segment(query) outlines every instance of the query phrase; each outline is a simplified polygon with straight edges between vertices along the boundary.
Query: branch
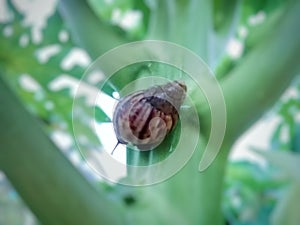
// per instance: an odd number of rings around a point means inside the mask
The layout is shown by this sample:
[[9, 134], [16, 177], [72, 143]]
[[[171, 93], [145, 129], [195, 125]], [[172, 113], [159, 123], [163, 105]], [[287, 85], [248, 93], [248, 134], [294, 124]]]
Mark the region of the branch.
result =
[[113, 27], [112, 25], [100, 20], [92, 11], [88, 5], [86, 1], [74, 0], [64, 0], [59, 3], [59, 8], [62, 16], [66, 22], [70, 29], [75, 42], [87, 51], [93, 59], [95, 59], [109, 50], [120, 45], [128, 42], [121, 30], [116, 27]]
[[[281, 16], [276, 17], [276, 22], [270, 18], [261, 31], [263, 35], [256, 34], [259, 39], [256, 46], [248, 54], [238, 66], [229, 74], [225, 78], [221, 83], [226, 103], [228, 119], [227, 134], [227, 138], [235, 139], [250, 126], [275, 103], [283, 92], [289, 85], [291, 81], [297, 74], [299, 68], [300, 50], [300, 30], [298, 30], [300, 18], [300, 2], [295, 0], [294, 4], [290, 4], [281, 12]], [[272, 30], [272, 32], [263, 32], [266, 31]]]
[[0, 75], [0, 100], [1, 104], [0, 113], [0, 166], [10, 181], [27, 204], [32, 210], [43, 224], [48, 225], [59, 225], [63, 224], [74, 225], [105, 225], [122, 224], [122, 218], [117, 211], [117, 207], [106, 197], [104, 193], [97, 192], [95, 188], [91, 186], [54, 145], [43, 131], [40, 125], [24, 108], [8, 88]]

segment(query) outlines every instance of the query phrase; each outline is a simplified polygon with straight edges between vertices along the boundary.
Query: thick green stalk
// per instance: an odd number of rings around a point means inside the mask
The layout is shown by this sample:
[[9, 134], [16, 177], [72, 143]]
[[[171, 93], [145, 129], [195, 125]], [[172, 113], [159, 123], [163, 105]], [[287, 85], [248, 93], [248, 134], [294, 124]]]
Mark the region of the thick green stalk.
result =
[[227, 162], [228, 153], [231, 146], [230, 144], [226, 145], [224, 144], [218, 156], [209, 168], [203, 172], [199, 173], [198, 168], [201, 154], [205, 147], [205, 141], [202, 140], [201, 144], [198, 147], [193, 157], [185, 167], [184, 169], [164, 184], [166, 189], [170, 191], [170, 198], [177, 210], [180, 211], [189, 224], [198, 225], [214, 224], [216, 225], [223, 224], [224, 220], [221, 205], [223, 190], [223, 183]]
[[118, 207], [108, 200], [104, 193], [100, 193], [90, 184], [85, 179], [72, 165], [64, 156], [62, 152], [50, 141], [48, 136], [43, 132], [40, 125], [24, 108], [8, 88], [0, 75], [0, 100], [1, 104], [0, 113], [0, 167], [21, 196], [38, 218], [45, 225], [95, 225], [122, 224], [122, 219], [118, 212]]
[[172, 0], [164, 1], [156, 0], [151, 9], [148, 32], [146, 38], [147, 39], [154, 39], [174, 42], [190, 49], [207, 61], [209, 57], [208, 45], [209, 39], [209, 33], [212, 26], [212, 4], [208, 1], [197, 0], [181, 1]]

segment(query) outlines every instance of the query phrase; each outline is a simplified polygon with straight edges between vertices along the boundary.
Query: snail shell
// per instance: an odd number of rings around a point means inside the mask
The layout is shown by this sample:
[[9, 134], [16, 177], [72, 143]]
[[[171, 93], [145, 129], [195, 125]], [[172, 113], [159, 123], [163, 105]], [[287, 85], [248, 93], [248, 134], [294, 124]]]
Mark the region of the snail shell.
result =
[[181, 81], [174, 81], [163, 85], [151, 87], [151, 88], [133, 93], [120, 100], [116, 106], [113, 117], [113, 125], [118, 141], [118, 143], [125, 144], [129, 143], [137, 147], [141, 150], [151, 150], [160, 144], [168, 133], [175, 127], [179, 118], [179, 110], [185, 98], [186, 92], [186, 85]]

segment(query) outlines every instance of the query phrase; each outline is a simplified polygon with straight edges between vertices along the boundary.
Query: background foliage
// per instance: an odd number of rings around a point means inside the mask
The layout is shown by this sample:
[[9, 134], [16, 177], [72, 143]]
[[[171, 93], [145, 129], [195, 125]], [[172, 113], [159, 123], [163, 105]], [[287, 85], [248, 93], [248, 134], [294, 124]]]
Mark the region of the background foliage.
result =
[[[0, 176], [0, 224], [194, 224], [279, 224], [296, 225], [300, 223], [297, 202], [300, 198], [300, 178], [298, 172], [300, 144], [300, 82], [299, 78], [300, 38], [299, 23], [300, 1], [229, 1], [216, 0], [211, 2], [194, 0], [184, 1], [117, 0], [113, 1], [94, 0], [84, 1], [62, 0], [52, 11], [50, 6], [44, 25], [41, 18], [32, 26], [31, 20], [25, 12], [25, 6], [34, 7], [34, 3], [18, 1], [7, 1], [2, 4], [6, 15], [0, 22], [0, 53], [0, 167], [3, 172]], [[144, 39], [155, 39], [171, 41], [182, 45], [194, 51], [214, 70], [224, 92], [228, 114], [228, 127], [222, 151], [212, 166], [203, 175], [197, 172], [200, 150], [205, 143], [205, 137], [201, 137], [201, 142], [197, 153], [182, 171], [163, 184], [142, 188], [131, 188], [104, 183], [89, 171], [87, 166], [76, 151], [76, 147], [72, 135], [71, 111], [76, 84], [91, 61], [108, 50], [121, 44]], [[267, 149], [251, 148], [255, 153], [267, 161], [262, 164], [250, 161], [229, 162], [228, 155], [232, 146], [245, 131], [268, 110], [268, 114], [263, 117], [277, 117], [277, 124]], [[81, 126], [82, 137], [89, 148], [96, 148], [96, 137], [85, 124], [85, 119], [93, 116], [87, 111], [81, 111], [75, 118]], [[111, 95], [113, 90], [126, 84], [129, 80], [113, 81], [104, 91]], [[96, 112], [96, 119], [100, 121], [110, 121], [99, 108]], [[135, 76], [148, 74], [138, 67], [133, 71], [124, 71]], [[210, 114], [204, 109], [199, 114], [200, 120], [206, 121]], [[32, 216], [25, 205], [29, 206], [38, 219]], [[231, 43], [235, 47], [233, 52], [226, 49]], [[202, 101], [199, 96], [191, 95], [195, 101]], [[50, 142], [49, 138], [56, 143], [61, 152]], [[289, 84], [289, 89], [280, 97]], [[79, 52], [76, 59], [71, 56]], [[134, 23], [127, 22], [134, 17]], [[23, 198], [25, 204], [20, 200], [19, 195]], [[83, 95], [82, 105], [86, 100]]]

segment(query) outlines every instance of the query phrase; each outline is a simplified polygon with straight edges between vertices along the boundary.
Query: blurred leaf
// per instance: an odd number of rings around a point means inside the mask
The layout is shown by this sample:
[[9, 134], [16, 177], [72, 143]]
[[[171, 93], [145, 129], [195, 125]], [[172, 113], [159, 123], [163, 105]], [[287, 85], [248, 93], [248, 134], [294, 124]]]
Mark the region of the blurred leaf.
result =
[[270, 217], [271, 223], [273, 225], [295, 225], [299, 224], [300, 218], [299, 210], [300, 188], [300, 183], [299, 181], [297, 182], [293, 182], [287, 189], [285, 193], [285, 195], [279, 202], [272, 214], [271, 219]]
[[288, 1], [282, 0], [264, 0], [260, 1], [244, 0], [242, 6], [242, 16], [241, 21], [243, 24], [247, 24], [248, 22], [249, 16], [255, 15], [256, 14], [261, 11], [262, 11], [268, 14], [270, 12], [274, 11], [274, 10], [282, 7]]
[[144, 34], [145, 34], [149, 27], [149, 23], [150, 13], [151, 15], [150, 10], [148, 6], [145, 1], [147, 0], [134, 0], [134, 9], [136, 9], [140, 11], [141, 13], [142, 11], [143, 18], [142, 16], [143, 28], [140, 30], [142, 30]]
[[242, 162], [238, 162], [230, 163], [228, 170], [228, 174], [227, 178], [229, 182], [230, 183], [236, 181], [242, 183], [240, 184], [251, 186], [251, 188], [258, 190], [264, 189], [264, 184], [263, 186], [264, 181], [268, 183], [267, 187], [271, 184], [268, 182], [272, 180], [267, 181], [265, 180], [266, 178], [269, 174], [265, 171], [259, 166], [253, 163], [245, 161], [240, 161]]
[[277, 194], [278, 190], [285, 184], [282, 180], [276, 179], [274, 171], [270, 168], [265, 168], [255, 163], [244, 161], [238, 162], [230, 162], [228, 166], [228, 170], [225, 181], [226, 186], [224, 195], [223, 210], [228, 221], [233, 225], [254, 225], [259, 224], [263, 225], [268, 224], [270, 215], [278, 199]]
[[295, 128], [295, 129], [291, 138], [292, 139], [291, 142], [291, 150], [295, 152], [300, 153], [300, 123], [296, 123]]
[[[268, 35], [270, 33], [277, 27], [283, 12], [287, 4], [286, 2], [281, 0], [275, 1], [266, 0], [262, 1], [255, 1], [248, 0], [244, 1], [239, 1], [240, 4], [236, 7], [235, 13], [239, 15], [238, 19], [233, 20], [233, 25], [235, 20], [238, 20], [233, 28], [236, 33], [228, 37], [236, 37], [243, 45], [243, 50], [242, 54], [239, 58], [235, 59], [231, 58], [227, 55], [223, 57], [217, 67], [216, 72], [219, 79], [221, 79], [240, 63], [245, 56], [254, 48], [261, 44], [265, 39], [269, 38]], [[224, 1], [224, 3], [218, 3], [217, 5], [227, 4], [228, 2]], [[230, 10], [230, 6], [221, 10], [227, 11], [225, 10]], [[222, 47], [225, 48], [226, 42], [224, 42]], [[216, 20], [218, 20], [218, 13], [216, 16]], [[222, 18], [222, 12], [219, 19]], [[227, 23], [223, 21], [221, 24]], [[243, 30], [244, 34], [242, 34], [241, 30]], [[257, 22], [251, 22], [251, 20], [255, 21]], [[226, 13], [223, 17], [226, 17]], [[225, 21], [229, 19], [225, 18]]]
[[273, 225], [281, 224], [296, 225], [300, 220], [298, 209], [298, 201], [300, 198], [300, 177], [299, 172], [300, 158], [300, 154], [290, 152], [274, 151], [267, 151], [253, 150], [257, 153], [261, 155], [267, 159], [269, 163], [275, 166], [279, 171], [279, 173], [283, 173], [283, 175], [292, 181], [285, 195], [279, 202], [277, 206], [272, 214], [271, 220]]
[[[128, 38], [131, 40], [136, 40], [141, 38], [144, 36], [147, 23], [147, 8], [143, 2], [144, 1], [124, 0], [117, 0], [110, 2], [105, 1], [101, 0], [89, 0], [88, 2], [90, 6], [95, 13], [99, 18], [100, 20], [104, 21], [112, 26], [118, 27], [124, 34]], [[133, 17], [133, 14], [129, 15], [128, 13], [132, 13], [135, 12], [135, 13], [140, 12], [142, 15], [142, 23], [139, 18], [135, 21]], [[126, 20], [126, 19], [131, 21], [131, 25], [127, 22], [122, 24], [122, 21]], [[129, 27], [135, 23], [136, 27]], [[127, 24], [124, 28], [123, 24]]]
[[234, 0], [230, 1], [230, 4], [228, 1], [220, 0], [214, 0], [213, 6], [214, 10], [213, 17], [214, 15], [214, 28], [216, 32], [220, 32], [222, 30], [226, 31], [227, 30], [228, 30], [231, 25], [233, 20], [234, 20], [233, 17], [235, 16], [237, 9], [236, 7], [237, 5], [238, 0]]
[[275, 130], [270, 141], [271, 147], [273, 149], [278, 150], [276, 149], [281, 149], [283, 150], [288, 148], [288, 146], [284, 143], [281, 141], [281, 135], [284, 125], [283, 123], [280, 123]]
[[[241, 13], [241, 1], [233, 0], [229, 2], [225, 0], [215, 0], [213, 6], [213, 14], [212, 12], [214, 26], [213, 26], [211, 38], [208, 43], [209, 45], [209, 52], [211, 53], [210, 60], [213, 61], [209, 64], [214, 68], [220, 65], [220, 60], [225, 56], [225, 62], [227, 69], [221, 74], [224, 76], [226, 70], [227, 74], [229, 71], [230, 65], [225, 54], [227, 49], [226, 47], [231, 39], [235, 37], [238, 26], [240, 21]], [[218, 74], [220, 76], [220, 67], [219, 69]], [[233, 59], [229, 61], [234, 61]]]
[[285, 177], [289, 179], [293, 182], [300, 182], [300, 175], [299, 171], [300, 159], [300, 154], [298, 153], [289, 152], [277, 151], [264, 151], [256, 149], [252, 149], [254, 152], [262, 156], [268, 160], [268, 162], [278, 168], [280, 172], [282, 172]]
[[[0, 28], [1, 32], [8, 28], [12, 29], [12, 36], [0, 35], [0, 59], [0, 69], [3, 73], [5, 79], [26, 105], [29, 110], [41, 120], [45, 123], [46, 127], [50, 133], [56, 130], [62, 130], [72, 134], [72, 113], [73, 97], [71, 89], [74, 88], [71, 83], [78, 82], [84, 73], [85, 66], [75, 65], [69, 69], [62, 68], [62, 61], [71, 54], [75, 46], [72, 41], [62, 19], [59, 14], [56, 12], [48, 18], [47, 25], [42, 31], [43, 40], [39, 43], [33, 43], [30, 31], [32, 27], [23, 27], [21, 17], [19, 21], [15, 19], [5, 24], [0, 24]], [[77, 118], [74, 114], [74, 118], [79, 124], [79, 132], [89, 140], [88, 145], [95, 145], [99, 143], [98, 138], [92, 133], [90, 128], [86, 122], [86, 117], [93, 118], [92, 107], [88, 108], [82, 101], [82, 110], [85, 115]], [[25, 79], [24, 74], [33, 80], [40, 86], [39, 90], [32, 91], [27, 89], [21, 82]], [[41, 58], [40, 54], [45, 53], [47, 48], [55, 45], [59, 50], [54, 54], [49, 56], [45, 59]], [[65, 86], [52, 90], [50, 86], [61, 79]], [[27, 45], [20, 47], [20, 38], [26, 34], [29, 40]], [[96, 113], [97, 118], [103, 119], [107, 121], [104, 113], [98, 109]], [[67, 83], [67, 78], [76, 78]], [[63, 31], [65, 38], [60, 38]], [[15, 9], [13, 9], [16, 15], [19, 12]], [[67, 73], [68, 76], [61, 77]]]
[[131, 9], [133, 4], [132, 0], [115, 0], [110, 2], [103, 0], [88, 0], [88, 3], [95, 13], [103, 20], [103, 19], [107, 21], [107, 22], [111, 22], [112, 17], [115, 10], [119, 10], [121, 14], [123, 11], [123, 13], [127, 10]]
[[299, 80], [295, 79], [291, 86], [286, 92], [286, 93], [278, 103], [276, 109], [275, 107], [276, 112], [282, 119], [276, 128], [273, 134], [271, 139], [271, 143], [272, 149], [277, 150], [286, 150], [296, 152], [300, 152], [300, 142], [299, 144], [300, 136], [300, 124], [298, 120], [297, 121], [298, 114], [300, 110], [300, 100], [299, 102], [300, 94], [300, 85], [298, 88]]
[[215, 73], [218, 80], [222, 80], [231, 70], [235, 68], [239, 61], [233, 59], [227, 55], [226, 54], [220, 61], [218, 65], [215, 70]]

